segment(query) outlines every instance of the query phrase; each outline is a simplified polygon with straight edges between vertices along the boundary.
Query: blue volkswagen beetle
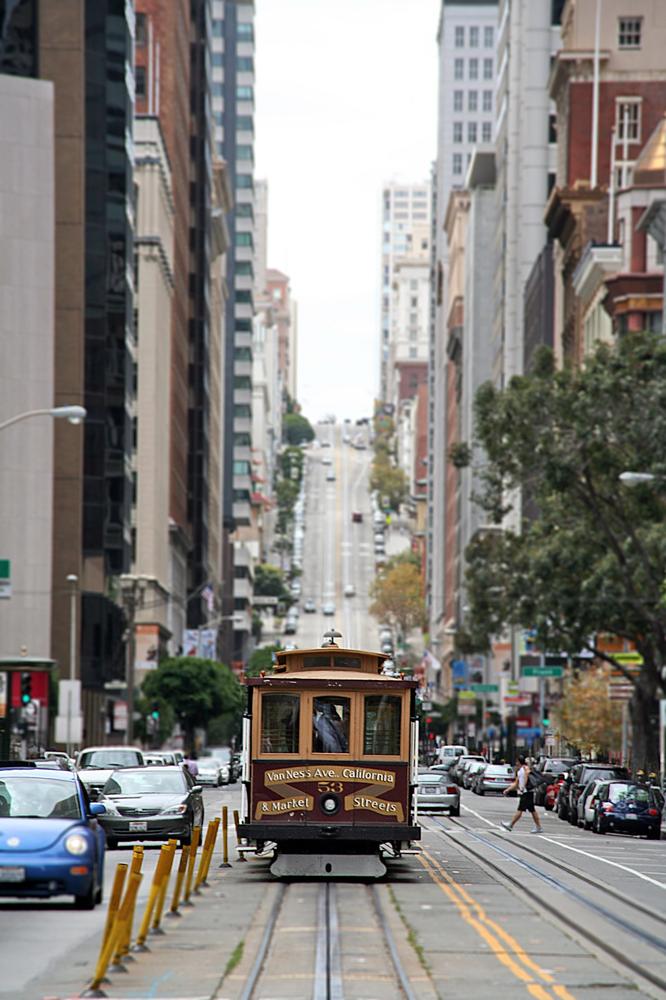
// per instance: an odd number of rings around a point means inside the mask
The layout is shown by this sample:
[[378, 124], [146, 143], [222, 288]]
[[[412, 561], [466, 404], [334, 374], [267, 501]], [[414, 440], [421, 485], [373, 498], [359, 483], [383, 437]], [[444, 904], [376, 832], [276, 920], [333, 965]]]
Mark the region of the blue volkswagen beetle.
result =
[[102, 900], [105, 844], [105, 837], [96, 817], [105, 811], [105, 807], [97, 802], [91, 805], [78, 776], [67, 770], [40, 768], [33, 762], [0, 762], [0, 897], [31, 897], [42, 898], [72, 894], [77, 908], [91, 909]]

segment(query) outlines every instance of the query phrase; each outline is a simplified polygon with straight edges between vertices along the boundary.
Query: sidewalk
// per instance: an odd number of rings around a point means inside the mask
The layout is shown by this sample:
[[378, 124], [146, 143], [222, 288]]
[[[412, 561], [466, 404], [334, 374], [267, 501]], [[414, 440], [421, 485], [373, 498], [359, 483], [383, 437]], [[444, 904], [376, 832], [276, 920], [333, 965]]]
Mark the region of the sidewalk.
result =
[[[106, 997], [127, 1000], [209, 1000], [216, 997], [230, 959], [239, 955], [239, 947], [249, 934], [256, 911], [270, 890], [267, 861], [238, 862], [230, 851], [231, 868], [221, 869], [221, 849], [214, 854], [208, 878], [209, 886], [192, 898], [195, 905], [181, 909], [181, 918], [162, 918], [163, 934], [151, 935], [147, 942], [151, 952], [136, 955], [134, 961], [127, 964], [127, 972], [109, 975], [110, 982], [102, 987]], [[46, 978], [30, 983], [29, 1000], [69, 1000], [80, 995], [89, 983], [97, 957], [100, 937], [90, 940], [90, 953], [69, 970], [67, 983]], [[135, 934], [142, 914], [138, 911], [135, 920]]]

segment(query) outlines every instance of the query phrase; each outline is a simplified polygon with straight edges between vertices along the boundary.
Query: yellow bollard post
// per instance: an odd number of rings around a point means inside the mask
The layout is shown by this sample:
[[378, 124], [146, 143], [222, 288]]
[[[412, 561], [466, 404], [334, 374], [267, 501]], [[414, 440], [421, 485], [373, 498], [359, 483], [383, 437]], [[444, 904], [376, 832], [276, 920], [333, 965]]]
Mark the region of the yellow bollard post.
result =
[[127, 891], [121, 903], [109, 932], [108, 938], [102, 945], [91, 984], [80, 996], [85, 997], [96, 997], [106, 995], [100, 992], [100, 987], [105, 978], [110, 961], [116, 950], [124, 924], [135, 899], [142, 876], [138, 874], [131, 874]]
[[182, 915], [178, 912], [183, 884], [188, 865], [190, 849], [188, 845], [183, 845], [181, 849], [181, 854], [180, 861], [177, 872], [176, 881], [170, 909], [166, 916], [172, 918], [179, 917]]
[[107, 916], [102, 941], [102, 948], [107, 941], [117, 913], [121, 903], [123, 890], [128, 867], [124, 862], [117, 865], [107, 913]]
[[207, 864], [209, 855], [211, 851], [212, 838], [214, 833], [214, 821], [210, 821], [208, 825], [205, 838], [198, 869], [194, 882], [194, 893], [198, 894], [201, 886], [204, 880], [204, 874]]
[[149, 931], [152, 915], [159, 891], [161, 886], [161, 882], [167, 858], [167, 847], [165, 844], [161, 849], [160, 853], [154, 873], [148, 898], [142, 919], [138, 936], [132, 950], [134, 952], [144, 952], [149, 950], [145, 943]]
[[240, 850], [241, 838], [239, 834], [239, 811], [234, 809], [233, 814], [237, 846], [238, 856], [238, 862], [246, 862], [247, 860], [244, 855]]
[[126, 940], [131, 933], [131, 924], [135, 907], [137, 894], [142, 880], [142, 875], [138, 872], [132, 872], [129, 877], [127, 889], [120, 908], [114, 934], [115, 947], [112, 953], [112, 963], [109, 967], [109, 972], [128, 972], [123, 963], [123, 952]]
[[[130, 946], [135, 913], [136, 899], [135, 897], [128, 920], [124, 929], [121, 943], [119, 949], [119, 956], [121, 961], [126, 962], [131, 962], [135, 961], [134, 957], [130, 954]], [[130, 874], [142, 874], [141, 870], [144, 857], [144, 849], [142, 845], [135, 845], [133, 849], [131, 866], [130, 867]]]
[[189, 906], [193, 905], [190, 901], [193, 874], [196, 861], [196, 856], [201, 834], [201, 827], [197, 826], [193, 828], [192, 837], [190, 848], [190, 855], [188, 861], [188, 866], [186, 878], [185, 889], [182, 906]]
[[210, 867], [215, 846], [216, 839], [220, 824], [220, 817], [215, 817], [211, 824], [214, 827], [211, 839], [210, 849], [202, 875], [202, 885], [206, 885], [208, 884], [207, 880]]
[[168, 855], [168, 861], [166, 862], [164, 874], [154, 909], [151, 934], [165, 934], [160, 925], [161, 919], [168, 888], [169, 881], [177, 846], [177, 841], [173, 839], [167, 843]]
[[223, 845], [223, 860], [219, 866], [221, 868], [231, 867], [228, 858], [228, 808], [226, 805], [222, 807], [222, 823]]

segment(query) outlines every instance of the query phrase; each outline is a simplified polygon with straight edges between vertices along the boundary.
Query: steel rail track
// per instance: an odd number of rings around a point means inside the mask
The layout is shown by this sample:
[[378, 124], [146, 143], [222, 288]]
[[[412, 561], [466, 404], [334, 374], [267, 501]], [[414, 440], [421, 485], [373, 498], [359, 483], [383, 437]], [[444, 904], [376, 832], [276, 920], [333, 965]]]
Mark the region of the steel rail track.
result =
[[[558, 919], [610, 956], [623, 967], [630, 969], [634, 974], [666, 992], [666, 979], [633, 959], [582, 924], [567, 915], [501, 866], [457, 838], [445, 827], [437, 817], [429, 817], [435, 825], [434, 831], [454, 843], [460, 849], [497, 872], [520, 889], [540, 907], [549, 911]], [[589, 899], [581, 893], [514, 854], [461, 823], [455, 824], [465, 830], [474, 840], [527, 871], [542, 881], [649, 946], [666, 955], [666, 942], [626, 920], [614, 914], [604, 906]], [[545, 864], [553, 863], [541, 854], [538, 859]], [[575, 878], [579, 878], [578, 871], [566, 869]], [[661, 917], [650, 914], [651, 918], [657, 922], [663, 921]], [[632, 902], [623, 900], [624, 904], [630, 907]]]
[[[317, 927], [312, 1000], [344, 1000], [344, 981], [342, 971], [340, 935], [341, 929], [338, 916], [336, 883], [325, 882], [320, 884], [316, 903]], [[279, 888], [271, 909], [254, 961], [238, 1000], [257, 1000], [257, 987], [265, 970], [270, 949], [289, 886], [283, 884]], [[357, 887], [367, 894], [379, 928], [383, 936], [399, 989], [406, 1000], [418, 1000], [402, 962], [376, 886], [367, 885]]]
[[[521, 841], [515, 840], [512, 845], [543, 861], [547, 861], [548, 864], [576, 877], [601, 892], [605, 893], [624, 905], [630, 907], [651, 919], [666, 921], [666, 915], [659, 915], [652, 909], [635, 900], [627, 899], [622, 893], [610, 886], [601, 884], [577, 868], [567, 866], [564, 862], [549, 857], [547, 858], [541, 853]], [[472, 828], [464, 825], [460, 820], [450, 818], [451, 823], [469, 832], [477, 832]]]

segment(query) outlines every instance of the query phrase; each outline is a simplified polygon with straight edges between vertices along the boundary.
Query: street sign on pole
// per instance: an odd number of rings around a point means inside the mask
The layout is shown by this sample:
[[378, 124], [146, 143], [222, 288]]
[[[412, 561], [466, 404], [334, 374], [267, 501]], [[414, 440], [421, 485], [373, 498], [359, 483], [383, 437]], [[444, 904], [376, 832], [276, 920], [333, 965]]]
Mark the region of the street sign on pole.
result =
[[521, 666], [521, 675], [524, 677], [549, 677], [558, 678], [563, 676], [564, 670], [562, 666], [544, 664], [535, 666]]
[[2, 558], [4, 559], [0, 559], [0, 599], [7, 599], [11, 598], [12, 591], [11, 576], [11, 560]]
[[499, 685], [491, 683], [472, 683], [470, 686], [471, 690], [476, 693], [494, 693], [499, 691]]

